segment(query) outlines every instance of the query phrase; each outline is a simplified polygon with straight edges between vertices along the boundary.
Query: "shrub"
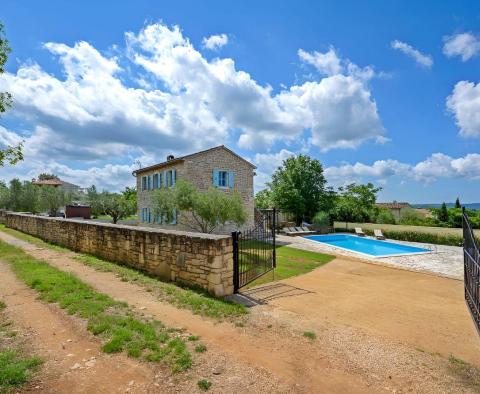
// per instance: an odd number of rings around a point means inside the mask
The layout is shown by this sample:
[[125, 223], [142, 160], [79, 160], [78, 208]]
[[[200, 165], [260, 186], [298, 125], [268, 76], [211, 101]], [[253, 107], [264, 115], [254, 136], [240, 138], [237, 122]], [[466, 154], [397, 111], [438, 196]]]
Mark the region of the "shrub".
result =
[[376, 223], [383, 224], [395, 224], [395, 218], [390, 210], [385, 208], [379, 209], [376, 219]]
[[399, 224], [408, 225], [425, 225], [428, 223], [427, 222], [426, 218], [419, 213], [414, 210], [410, 209], [408, 209], [402, 213], [399, 222]]
[[317, 212], [313, 219], [313, 224], [317, 225], [318, 226], [330, 226], [331, 224], [331, 220], [330, 215], [326, 212], [320, 211], [318, 212]]
[[[434, 244], [452, 246], [463, 246], [463, 239], [461, 236], [445, 234], [446, 235], [429, 233], [410, 231], [391, 231], [381, 230], [387, 239], [391, 239], [412, 242], [427, 243]], [[339, 232], [353, 232], [353, 229], [338, 228], [334, 231]], [[373, 231], [366, 229], [362, 230], [368, 235], [373, 235]], [[480, 239], [476, 240], [480, 243]]]

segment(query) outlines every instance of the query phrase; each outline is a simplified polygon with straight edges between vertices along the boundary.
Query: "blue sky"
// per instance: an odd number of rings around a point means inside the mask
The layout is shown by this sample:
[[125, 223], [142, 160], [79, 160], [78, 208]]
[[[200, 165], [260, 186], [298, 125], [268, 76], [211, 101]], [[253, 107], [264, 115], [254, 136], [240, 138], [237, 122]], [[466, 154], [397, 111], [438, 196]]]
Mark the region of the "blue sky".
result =
[[0, 178], [30, 179], [42, 171], [52, 171], [71, 182], [118, 190], [134, 182], [130, 172], [139, 160], [143, 166], [161, 161], [170, 151], [178, 155], [224, 143], [258, 165], [256, 187], [260, 190], [282, 158], [304, 152], [322, 161], [330, 184], [337, 186], [352, 181], [373, 182], [383, 187], [379, 200], [406, 200], [412, 202], [452, 201], [458, 196], [465, 202], [478, 202], [480, 169], [480, 101], [479, 69], [480, 61], [480, 4], [472, 1], [438, 2], [372, 1], [367, 4], [359, 2], [225, 2], [160, 2], [156, 1], [67, 3], [54, 0], [45, 3], [3, 0], [0, 14], [13, 50], [5, 75], [0, 78], [0, 89], [12, 91], [16, 106], [0, 120], [0, 146], [25, 140], [26, 161], [19, 166], [0, 169]]

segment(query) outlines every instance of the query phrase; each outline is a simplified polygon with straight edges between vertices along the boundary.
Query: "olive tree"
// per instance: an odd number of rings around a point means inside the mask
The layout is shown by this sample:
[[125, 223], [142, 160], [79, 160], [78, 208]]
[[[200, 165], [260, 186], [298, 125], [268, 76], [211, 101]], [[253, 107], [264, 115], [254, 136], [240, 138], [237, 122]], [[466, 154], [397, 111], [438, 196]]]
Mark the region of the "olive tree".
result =
[[98, 203], [101, 207], [102, 212], [106, 215], [110, 216], [114, 224], [123, 219], [135, 213], [136, 209], [136, 202], [124, 194], [112, 193], [107, 192], [103, 191], [105, 192], [100, 193], [98, 199]]
[[39, 198], [39, 207], [42, 211], [46, 211], [51, 216], [57, 216], [60, 209], [72, 201], [72, 196], [64, 191], [61, 187], [56, 187], [47, 185], [40, 187]]
[[190, 183], [185, 181], [179, 180], [173, 188], [165, 188], [155, 191], [152, 197], [154, 216], [164, 218], [168, 222], [172, 221], [176, 211], [188, 212], [189, 215], [181, 215], [181, 223], [193, 230], [205, 233], [211, 233], [220, 226], [230, 222], [240, 225], [246, 222], [247, 214], [244, 208], [242, 199], [236, 190], [228, 193], [213, 187], [204, 192], [199, 191]]

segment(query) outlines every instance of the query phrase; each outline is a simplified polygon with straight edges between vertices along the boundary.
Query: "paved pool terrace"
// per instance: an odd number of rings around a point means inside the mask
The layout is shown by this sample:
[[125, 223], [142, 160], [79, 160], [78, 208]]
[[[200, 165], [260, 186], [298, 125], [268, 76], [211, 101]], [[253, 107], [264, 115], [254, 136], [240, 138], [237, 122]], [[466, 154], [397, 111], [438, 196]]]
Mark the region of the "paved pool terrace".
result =
[[329, 254], [348, 257], [371, 263], [396, 267], [416, 271], [427, 272], [438, 275], [463, 280], [463, 250], [461, 247], [438, 245], [391, 240], [386, 240], [392, 242], [431, 250], [431, 253], [384, 257], [371, 257], [346, 250], [341, 249], [322, 243], [310, 240], [299, 236], [293, 237], [282, 235], [278, 235], [277, 240], [279, 244], [286, 245], [300, 249]]

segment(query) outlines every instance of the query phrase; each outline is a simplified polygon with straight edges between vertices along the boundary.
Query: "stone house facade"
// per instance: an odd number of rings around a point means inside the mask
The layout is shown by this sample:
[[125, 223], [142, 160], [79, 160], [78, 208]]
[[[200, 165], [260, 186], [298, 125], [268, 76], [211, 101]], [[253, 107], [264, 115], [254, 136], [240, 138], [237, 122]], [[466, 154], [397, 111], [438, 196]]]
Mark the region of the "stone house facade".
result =
[[[181, 179], [190, 182], [200, 191], [206, 191], [211, 187], [215, 187], [229, 194], [234, 190], [238, 191], [242, 199], [249, 218], [241, 228], [253, 227], [254, 220], [254, 191], [253, 180], [255, 173], [255, 166], [229, 149], [222, 145], [207, 150], [176, 158], [171, 155], [167, 157], [167, 161], [137, 170], [133, 172], [137, 180], [137, 191], [138, 217], [140, 226], [153, 226], [166, 229], [173, 229], [187, 231], [191, 230], [190, 223], [192, 219], [190, 212], [173, 212], [173, 220], [167, 223], [164, 219], [155, 217], [151, 198], [155, 190], [174, 186], [176, 182]], [[238, 229], [233, 223], [216, 228], [214, 233], [225, 234]]]
[[399, 221], [404, 213], [405, 212], [411, 210], [412, 210], [412, 206], [408, 203], [406, 202], [402, 202], [392, 201], [394, 202], [377, 203], [376, 206], [380, 208], [385, 208], [389, 210], [393, 215], [396, 221]]

